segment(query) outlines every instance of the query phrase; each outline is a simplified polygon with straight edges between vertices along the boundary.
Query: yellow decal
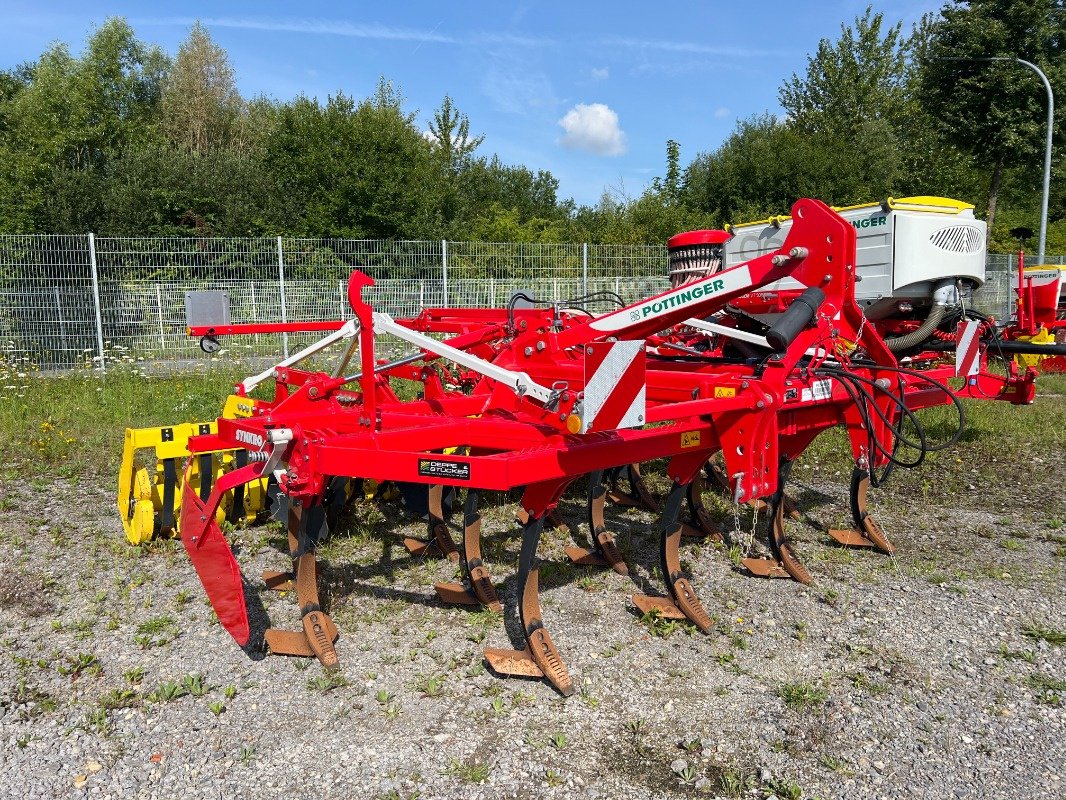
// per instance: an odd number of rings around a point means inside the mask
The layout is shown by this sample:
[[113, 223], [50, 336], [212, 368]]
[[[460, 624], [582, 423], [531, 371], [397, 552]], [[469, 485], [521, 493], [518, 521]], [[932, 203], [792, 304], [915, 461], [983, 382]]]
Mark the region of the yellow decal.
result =
[[714, 398], [731, 398], [736, 396], [736, 387], [714, 387]]
[[700, 445], [701, 441], [701, 433], [698, 431], [693, 431], [689, 432], [681, 433], [681, 448], [687, 448], [696, 447]]

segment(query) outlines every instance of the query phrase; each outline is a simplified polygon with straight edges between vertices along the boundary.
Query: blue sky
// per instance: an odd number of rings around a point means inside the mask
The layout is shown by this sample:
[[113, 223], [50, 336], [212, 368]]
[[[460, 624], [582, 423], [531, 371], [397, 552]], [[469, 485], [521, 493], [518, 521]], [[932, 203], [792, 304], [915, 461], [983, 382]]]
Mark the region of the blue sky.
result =
[[[341, 3], [221, 2], [143, 3], [82, 0], [78, 2], [1, 2], [0, 69], [36, 58], [52, 41], [64, 41], [77, 53], [91, 30], [112, 14], [126, 17], [141, 39], [156, 43], [173, 55], [194, 20], [200, 19], [228, 52], [242, 93], [285, 100], [301, 94], [323, 99], [340, 90], [361, 99], [372, 93], [381, 75], [397, 83], [422, 128], [446, 93], [470, 119], [472, 133], [486, 136], [479, 154], [497, 153], [505, 162], [550, 171], [560, 180], [560, 196], [593, 205], [605, 190], [635, 198], [664, 168], [666, 139], [680, 142], [682, 164], [721, 143], [740, 118], [765, 111], [780, 112], [776, 92], [784, 78], [802, 70], [821, 37], [837, 38], [840, 27], [864, 12], [866, 1], [766, 3], [722, 2], [449, 2]], [[877, 5], [891, 23], [902, 19], [906, 30], [924, 13], [941, 7], [939, 0], [901, 0]]]

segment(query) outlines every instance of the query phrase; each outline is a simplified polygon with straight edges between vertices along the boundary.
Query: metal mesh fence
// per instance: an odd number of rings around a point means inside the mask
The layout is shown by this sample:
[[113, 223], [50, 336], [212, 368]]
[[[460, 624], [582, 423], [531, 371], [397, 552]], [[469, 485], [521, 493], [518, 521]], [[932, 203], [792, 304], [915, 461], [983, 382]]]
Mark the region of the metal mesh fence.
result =
[[[48, 369], [68, 369], [116, 362], [159, 363], [173, 367], [209, 359], [186, 334], [185, 293], [191, 290], [220, 289], [228, 292], [231, 323], [341, 319], [350, 316], [346, 284], [352, 268], [360, 268], [376, 281], [364, 294], [375, 309], [399, 317], [413, 316], [425, 307], [502, 307], [519, 290], [544, 300], [563, 301], [598, 293], [614, 293], [628, 303], [668, 289], [667, 250], [663, 246], [270, 238], [99, 238], [92, 236], [34, 235], [0, 237], [0, 355]], [[1003, 320], [1010, 313], [1016, 257], [1009, 254], [989, 254], [986, 284], [975, 293], [974, 306]], [[226, 338], [228, 356], [271, 356], [300, 348], [318, 335], [259, 335]], [[1046, 261], [1066, 265], [1066, 257]]]

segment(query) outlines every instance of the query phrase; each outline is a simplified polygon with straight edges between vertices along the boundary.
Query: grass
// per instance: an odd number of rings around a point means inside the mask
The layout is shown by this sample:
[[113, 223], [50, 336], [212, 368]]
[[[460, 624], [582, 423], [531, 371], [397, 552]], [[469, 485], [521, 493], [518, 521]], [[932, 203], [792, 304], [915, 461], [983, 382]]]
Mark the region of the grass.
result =
[[1027, 637], [1036, 640], [1042, 640], [1052, 645], [1062, 645], [1066, 644], [1066, 631], [1048, 628], [1035, 624], [1031, 624], [1024, 627], [1022, 633]]
[[147, 377], [130, 368], [110, 368], [106, 375], [86, 370], [49, 378], [36, 377], [26, 381], [23, 396], [11, 398], [0, 404], [0, 429], [6, 432], [0, 439], [0, 458], [10, 472], [32, 466], [34, 474], [73, 477], [85, 470], [98, 469], [112, 477], [119, 467], [125, 428], [152, 426], [217, 417], [234, 383], [245, 376], [225, 369], [191, 373], [173, 377]]
[[490, 771], [490, 765], [471, 759], [466, 761], [461, 761], [452, 758], [445, 772], [449, 775], [456, 777], [467, 783], [476, 784], [484, 783], [488, 778]]
[[822, 706], [828, 698], [829, 691], [827, 687], [808, 682], [785, 683], [778, 688], [778, 695], [788, 707], [799, 710], [810, 710]]

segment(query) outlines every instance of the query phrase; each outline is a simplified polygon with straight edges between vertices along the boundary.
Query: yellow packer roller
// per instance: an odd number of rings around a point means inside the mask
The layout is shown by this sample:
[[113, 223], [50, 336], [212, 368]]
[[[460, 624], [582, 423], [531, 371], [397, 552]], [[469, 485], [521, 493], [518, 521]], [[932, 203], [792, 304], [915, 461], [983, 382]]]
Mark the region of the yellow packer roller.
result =
[[[189, 437], [216, 433], [217, 422], [189, 423], [147, 428], [126, 428], [122, 460], [118, 480], [117, 506], [127, 538], [132, 544], [140, 544], [156, 537], [177, 534], [184, 480], [190, 481], [201, 497], [206, 499], [214, 482], [224, 474], [249, 462], [248, 450], [224, 450], [196, 455], [187, 474], [184, 465], [189, 456], [187, 446]], [[251, 522], [268, 506], [266, 478], [253, 482], [228, 494], [218, 512], [218, 521], [227, 520], [234, 524], [244, 521]], [[231, 418], [250, 416], [255, 400], [231, 394], [226, 402], [222, 417]], [[154, 458], [154, 467], [147, 458], [139, 463], [136, 455], [149, 450]]]

